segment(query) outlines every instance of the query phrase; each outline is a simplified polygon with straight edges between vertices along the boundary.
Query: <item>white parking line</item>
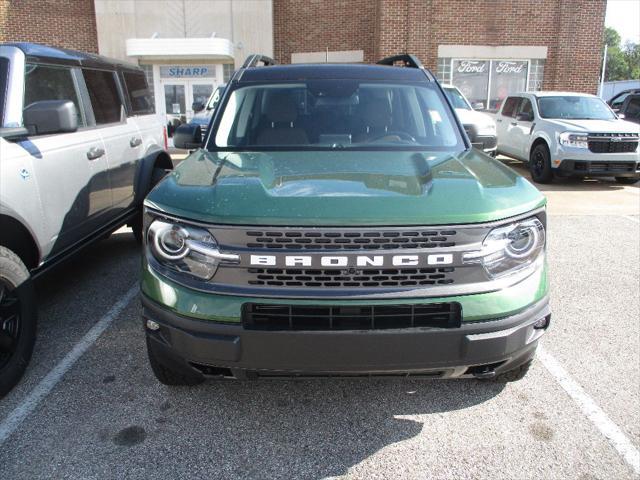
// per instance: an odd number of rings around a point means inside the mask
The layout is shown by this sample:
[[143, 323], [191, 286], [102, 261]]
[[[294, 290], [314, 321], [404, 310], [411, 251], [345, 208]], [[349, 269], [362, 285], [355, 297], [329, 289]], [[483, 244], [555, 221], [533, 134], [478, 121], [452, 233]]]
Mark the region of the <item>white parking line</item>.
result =
[[73, 348], [36, 386], [26, 397], [24, 401], [13, 410], [0, 424], [0, 447], [26, 418], [35, 410], [42, 399], [46, 397], [49, 393], [78, 360], [96, 341], [134, 297], [138, 292], [137, 284], [128, 290], [122, 298], [116, 303], [109, 310], [84, 336]]
[[541, 346], [539, 346], [537, 352], [537, 356], [543, 365], [554, 377], [571, 398], [575, 401], [582, 411], [608, 440], [633, 470], [636, 474], [640, 474], [640, 453], [624, 433], [607, 415], [583, 389], [576, 381], [572, 379], [568, 373], [556, 359]]

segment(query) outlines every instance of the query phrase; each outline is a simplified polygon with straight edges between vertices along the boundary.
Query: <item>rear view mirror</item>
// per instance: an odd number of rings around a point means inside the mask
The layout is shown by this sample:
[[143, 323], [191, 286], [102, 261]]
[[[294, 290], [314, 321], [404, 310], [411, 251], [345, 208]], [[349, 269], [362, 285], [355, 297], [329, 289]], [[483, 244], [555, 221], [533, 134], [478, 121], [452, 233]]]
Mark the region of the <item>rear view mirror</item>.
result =
[[197, 102], [193, 102], [192, 106], [192, 110], [196, 113], [197, 113], [205, 109], [205, 105], [204, 103], [200, 101], [195, 101]]
[[23, 121], [24, 125], [32, 135], [75, 132], [78, 127], [78, 112], [76, 107], [72, 101], [68, 100], [45, 100], [32, 103], [23, 109]]
[[173, 139], [174, 147], [180, 149], [185, 149], [190, 150], [200, 148], [202, 145], [202, 139], [201, 128], [199, 125], [191, 124], [183, 124], [176, 129], [173, 135]]

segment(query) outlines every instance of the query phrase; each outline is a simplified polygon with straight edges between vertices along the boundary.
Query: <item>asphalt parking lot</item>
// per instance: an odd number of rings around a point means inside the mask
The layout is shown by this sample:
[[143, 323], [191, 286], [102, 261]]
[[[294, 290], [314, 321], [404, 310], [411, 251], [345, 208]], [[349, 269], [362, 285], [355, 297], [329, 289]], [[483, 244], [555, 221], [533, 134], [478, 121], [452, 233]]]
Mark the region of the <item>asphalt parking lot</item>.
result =
[[638, 453], [640, 446], [640, 186], [619, 186], [611, 179], [597, 180], [562, 180], [543, 189], [549, 200], [549, 255], [553, 316], [551, 329], [542, 341], [542, 351], [525, 380], [505, 386], [475, 381], [337, 380], [298, 381], [212, 382], [193, 388], [169, 388], [158, 384], [148, 366], [136, 290], [140, 252], [130, 232], [123, 228], [38, 281], [40, 331], [31, 366], [20, 385], [0, 403], [0, 479], [67, 478], [347, 478], [526, 479], [625, 479], [640, 476]]

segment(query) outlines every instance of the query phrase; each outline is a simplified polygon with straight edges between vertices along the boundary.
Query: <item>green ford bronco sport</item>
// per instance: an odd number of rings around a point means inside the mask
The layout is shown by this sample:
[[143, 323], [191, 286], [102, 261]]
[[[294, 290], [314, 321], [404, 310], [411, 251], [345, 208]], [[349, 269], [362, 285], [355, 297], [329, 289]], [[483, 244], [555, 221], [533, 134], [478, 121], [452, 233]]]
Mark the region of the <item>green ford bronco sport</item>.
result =
[[376, 65], [276, 65], [267, 57], [253, 56], [233, 75], [203, 140], [198, 125], [184, 125], [175, 133], [175, 146], [197, 149], [148, 195], [145, 202], [145, 250], [142, 279], [143, 318], [151, 367], [159, 380], [168, 385], [195, 385], [207, 377], [261, 378], [265, 377], [392, 376], [518, 380], [527, 372], [538, 342], [550, 322], [545, 254], [545, 198], [530, 183], [498, 161], [473, 148], [436, 78], [411, 55], [384, 58]]

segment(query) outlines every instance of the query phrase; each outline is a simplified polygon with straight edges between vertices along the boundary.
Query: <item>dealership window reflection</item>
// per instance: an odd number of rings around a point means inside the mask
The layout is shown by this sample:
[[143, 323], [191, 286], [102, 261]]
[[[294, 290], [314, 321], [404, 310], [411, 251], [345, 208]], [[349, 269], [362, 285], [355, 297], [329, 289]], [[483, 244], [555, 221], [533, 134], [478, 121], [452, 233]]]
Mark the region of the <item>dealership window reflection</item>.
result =
[[530, 60], [484, 60], [452, 59], [451, 64], [451, 83], [460, 89], [475, 109], [486, 110], [497, 110], [508, 95], [527, 90], [527, 84]]

